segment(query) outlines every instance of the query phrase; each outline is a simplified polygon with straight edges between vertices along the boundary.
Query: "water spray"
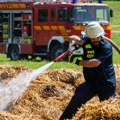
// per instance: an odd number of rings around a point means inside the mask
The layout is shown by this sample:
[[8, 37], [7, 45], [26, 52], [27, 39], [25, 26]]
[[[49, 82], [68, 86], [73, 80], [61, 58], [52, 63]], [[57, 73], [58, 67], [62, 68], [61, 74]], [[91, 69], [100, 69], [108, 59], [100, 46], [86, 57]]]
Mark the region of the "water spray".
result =
[[0, 83], [0, 111], [3, 111], [8, 110], [8, 109], [10, 106], [15, 104], [18, 99], [27, 89], [31, 81], [35, 79], [35, 78], [41, 74], [53, 64], [53, 63], [58, 61], [69, 54], [76, 49], [75, 48], [74, 46], [72, 47], [70, 48], [72, 49], [69, 49], [56, 58], [56, 59], [49, 63], [37, 69], [32, 71], [33, 72], [28, 71], [24, 71], [19, 74], [16, 78], [11, 79], [8, 83], [4, 85], [5, 84]]

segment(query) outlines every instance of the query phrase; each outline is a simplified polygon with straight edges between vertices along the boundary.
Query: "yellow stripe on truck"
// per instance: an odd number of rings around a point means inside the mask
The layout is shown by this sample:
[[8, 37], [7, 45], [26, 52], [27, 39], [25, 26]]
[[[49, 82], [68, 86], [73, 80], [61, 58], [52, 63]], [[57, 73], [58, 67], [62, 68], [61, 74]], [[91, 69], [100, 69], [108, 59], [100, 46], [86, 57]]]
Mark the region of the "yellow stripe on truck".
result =
[[37, 30], [41, 30], [41, 27], [39, 26], [34, 26], [34, 29]]
[[112, 29], [111, 25], [105, 25], [107, 26], [102, 26], [104, 30], [111, 30]]
[[84, 26], [73, 26], [73, 29], [76, 30], [80, 30], [80, 31], [84, 29], [86, 27]]
[[43, 29], [46, 30], [50, 30], [50, 27], [48, 26], [43, 26]]
[[64, 26], [58, 26], [59, 29], [61, 34], [64, 35], [68, 35], [66, 30]]
[[51, 26], [51, 29], [54, 30], [58, 30], [57, 26]]

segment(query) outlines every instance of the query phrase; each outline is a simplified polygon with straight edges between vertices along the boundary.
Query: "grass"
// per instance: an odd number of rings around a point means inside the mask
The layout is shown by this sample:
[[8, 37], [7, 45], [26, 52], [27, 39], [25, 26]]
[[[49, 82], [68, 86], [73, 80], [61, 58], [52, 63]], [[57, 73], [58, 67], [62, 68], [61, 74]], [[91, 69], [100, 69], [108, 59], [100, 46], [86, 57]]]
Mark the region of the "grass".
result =
[[[31, 69], [36, 69], [50, 62], [51, 61], [38, 61], [40, 60], [34, 61], [28, 61], [24, 60], [15, 62], [17, 61], [11, 61], [10, 59], [6, 58], [6, 55], [4, 55], [0, 54], [0, 65], [6, 64], [15, 65], [13, 66], [21, 65], [25, 66]], [[119, 30], [120, 31], [120, 14], [119, 10], [120, 2], [118, 1], [110, 1], [108, 2], [107, 0], [107, 3], [105, 0], [105, 4], [106, 3], [111, 7], [109, 8], [112, 8], [114, 12], [114, 16], [111, 20], [112, 27], [113, 29], [111, 30], [117, 31]], [[49, 69], [64, 68], [70, 68], [77, 69], [81, 69], [82, 67], [72, 64], [71, 64], [68, 62], [57, 62], [53, 64]], [[119, 46], [120, 46], [120, 32], [114, 32], [113, 32], [112, 36], [112, 40]], [[113, 58], [114, 64], [120, 64], [120, 55], [115, 51], [117, 50], [112, 50], [114, 51]]]
[[112, 25], [120, 25], [120, 14], [119, 9], [120, 5], [120, 1], [105, 1], [104, 3], [108, 4], [111, 9], [112, 9], [114, 13], [114, 17], [111, 19]]
[[[120, 36], [119, 38], [120, 34], [120, 13], [119, 10], [120, 2], [118, 1], [110, 1], [106, 3], [110, 6], [111, 9], [112, 7], [114, 14], [114, 16], [111, 20], [112, 27], [112, 31], [119, 31], [119, 32], [114, 32], [112, 35], [112, 39], [120, 48]], [[120, 64], [120, 55], [115, 51], [117, 50], [114, 50], [113, 59], [114, 63], [116, 64]]]
[[[2, 64], [6, 65], [10, 64], [9, 65], [17, 66], [18, 65], [25, 66], [30, 69], [36, 69], [42, 67], [43, 65], [47, 65], [45, 64], [52, 62], [50, 61], [42, 60], [44, 61], [36, 60], [28, 61], [26, 60], [12, 61], [10, 59], [6, 58], [6, 55], [2, 54], [0, 54], [0, 65], [4, 65]], [[53, 64], [52, 65], [49, 69], [64, 68], [71, 68], [76, 69], [80, 69], [82, 68], [78, 66], [70, 63], [68, 62], [56, 62]]]

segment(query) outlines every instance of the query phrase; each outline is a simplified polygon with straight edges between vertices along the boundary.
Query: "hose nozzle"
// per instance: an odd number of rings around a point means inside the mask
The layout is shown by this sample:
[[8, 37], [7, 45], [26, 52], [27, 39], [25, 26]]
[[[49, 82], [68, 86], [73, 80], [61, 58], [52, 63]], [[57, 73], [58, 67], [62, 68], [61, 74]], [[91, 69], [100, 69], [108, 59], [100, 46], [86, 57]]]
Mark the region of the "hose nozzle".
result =
[[75, 50], [75, 46], [72, 46], [72, 47], [63, 53], [54, 60], [54, 62], [57, 62], [58, 61], [69, 54], [73, 51]]

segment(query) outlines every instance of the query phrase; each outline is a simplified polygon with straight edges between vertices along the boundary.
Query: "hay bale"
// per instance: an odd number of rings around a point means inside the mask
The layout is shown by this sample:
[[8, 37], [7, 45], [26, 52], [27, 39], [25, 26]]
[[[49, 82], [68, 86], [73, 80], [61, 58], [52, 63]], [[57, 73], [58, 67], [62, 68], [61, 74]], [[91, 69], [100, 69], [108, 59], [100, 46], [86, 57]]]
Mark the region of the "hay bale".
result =
[[102, 102], [96, 101], [89, 102], [82, 106], [76, 114], [72, 119], [73, 120], [120, 120], [120, 99], [110, 99]]
[[[84, 81], [83, 74], [79, 71], [71, 69], [54, 69], [56, 70], [47, 71], [43, 74], [39, 76], [34, 80], [31, 82], [26, 92], [21, 95], [17, 101], [8, 111], [4, 112], [0, 112], [0, 120], [51, 120], [58, 120], [60, 116], [69, 102], [74, 93], [75, 90], [78, 85]], [[116, 65], [115, 66], [115, 70], [117, 77], [117, 90], [118, 98], [116, 99], [110, 99], [107, 101], [99, 102], [98, 97], [95, 97], [89, 101], [79, 109], [75, 116], [71, 119], [74, 120], [119, 120], [120, 118], [120, 97], [119, 99], [120, 91], [120, 66]], [[7, 77], [8, 79], [11, 75]], [[13, 73], [17, 70], [13, 71]]]
[[5, 65], [1, 65], [0, 68], [0, 82], [6, 84], [4, 83], [8, 83], [8, 82], [11, 78], [15, 77], [21, 72], [25, 70], [27, 70], [29, 69], [23, 66], [19, 66]]

